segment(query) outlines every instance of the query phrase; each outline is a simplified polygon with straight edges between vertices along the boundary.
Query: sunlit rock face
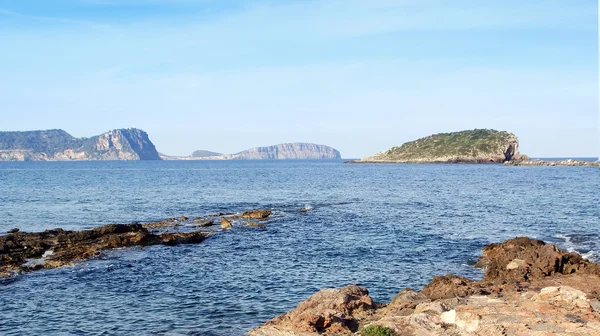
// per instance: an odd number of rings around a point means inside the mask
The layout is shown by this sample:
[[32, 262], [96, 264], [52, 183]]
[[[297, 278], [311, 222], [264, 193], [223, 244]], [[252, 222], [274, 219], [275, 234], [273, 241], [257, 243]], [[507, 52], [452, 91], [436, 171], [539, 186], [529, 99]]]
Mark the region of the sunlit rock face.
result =
[[89, 138], [76, 138], [62, 130], [51, 130], [16, 132], [0, 132], [0, 161], [62, 161], [85, 160], [161, 160], [154, 145], [150, 140], [146, 132], [133, 128], [131, 129], [117, 129]]
[[516, 160], [520, 160], [525, 157], [519, 153], [519, 141], [516, 135], [509, 132], [481, 129], [436, 134], [403, 144], [372, 156], [365, 157], [356, 162], [361, 163], [376, 162], [405, 163], [501, 163]]

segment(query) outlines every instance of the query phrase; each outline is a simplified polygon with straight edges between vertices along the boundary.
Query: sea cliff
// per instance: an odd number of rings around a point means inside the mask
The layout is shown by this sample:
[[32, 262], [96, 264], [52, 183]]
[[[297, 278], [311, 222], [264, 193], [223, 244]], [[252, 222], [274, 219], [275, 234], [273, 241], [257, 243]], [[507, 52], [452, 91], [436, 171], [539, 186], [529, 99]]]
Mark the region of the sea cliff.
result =
[[89, 138], [76, 138], [61, 129], [17, 132], [0, 132], [0, 161], [61, 161], [106, 160], [161, 160], [154, 145], [150, 140], [146, 132], [133, 128], [131, 129], [117, 129]]
[[[256, 147], [234, 154], [220, 154], [203, 150], [194, 152], [191, 156], [183, 157], [176, 157], [163, 155], [162, 158], [166, 160], [275, 160], [298, 159], [340, 159], [341, 155], [339, 151], [329, 146], [310, 143], [286, 143], [277, 145], [262, 147]], [[210, 155], [211, 153], [216, 155]]]
[[376, 154], [350, 163], [501, 163], [522, 158], [519, 152], [519, 142], [517, 136], [513, 133], [482, 129], [477, 129], [458, 132], [437, 134], [415, 140]]

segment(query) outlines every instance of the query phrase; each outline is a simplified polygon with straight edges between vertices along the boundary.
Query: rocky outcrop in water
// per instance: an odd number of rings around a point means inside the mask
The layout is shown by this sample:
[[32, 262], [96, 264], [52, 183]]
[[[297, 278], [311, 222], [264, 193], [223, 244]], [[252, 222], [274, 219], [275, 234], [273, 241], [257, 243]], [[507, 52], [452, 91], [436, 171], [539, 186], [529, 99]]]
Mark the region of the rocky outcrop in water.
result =
[[201, 243], [208, 234], [202, 231], [155, 234], [140, 224], [111, 224], [89, 230], [79, 231], [67, 231], [60, 229], [55, 229], [37, 233], [17, 232], [0, 237], [0, 276], [7, 276], [13, 272], [22, 273], [44, 268], [54, 268], [71, 264], [76, 261], [85, 260], [101, 255], [103, 250], [135, 246], [162, 245], [171, 245]]
[[64, 161], [87, 160], [161, 160], [154, 145], [150, 140], [146, 132], [138, 129], [117, 129], [89, 138], [76, 138], [62, 130], [51, 130], [16, 132], [0, 132], [0, 161]]
[[484, 280], [473, 281], [463, 277], [452, 275], [437, 277], [420, 292], [410, 289], [402, 290], [389, 304], [375, 304], [365, 288], [351, 285], [340, 289], [325, 289], [318, 292], [289, 312], [282, 315], [249, 332], [253, 336], [357, 335], [453, 335], [493, 336], [510, 335], [600, 335], [600, 265], [583, 259], [580, 255], [563, 251], [552, 245], [527, 238], [515, 238], [499, 244], [492, 244], [485, 247], [478, 264], [485, 268]]
[[521, 160], [509, 161], [504, 163], [505, 166], [591, 166], [598, 167], [598, 161], [588, 161], [568, 159], [564, 160], [541, 160], [538, 159], [534, 160]]
[[264, 147], [258, 147], [250, 149], [234, 154], [227, 154], [207, 155], [215, 152], [205, 151], [197, 151], [188, 157], [176, 157], [163, 155], [162, 158], [166, 160], [273, 160], [296, 159], [337, 159], [341, 158], [340, 151], [328, 146], [309, 143], [286, 143], [277, 145]]
[[100, 256], [106, 250], [136, 246], [193, 244], [202, 242], [210, 234], [218, 231], [209, 229], [215, 224], [215, 217], [221, 217], [220, 221], [222, 230], [230, 230], [236, 227], [245, 227], [266, 228], [265, 224], [259, 223], [247, 222], [246, 219], [256, 219], [265, 222], [271, 215], [272, 211], [268, 209], [247, 210], [240, 214], [232, 213], [219, 213], [206, 215], [192, 219], [186, 216], [165, 219], [160, 221], [141, 223], [135, 222], [131, 224], [110, 224], [89, 230], [77, 231], [66, 231], [60, 228], [41, 232], [23, 232], [17, 228], [8, 230], [7, 234], [0, 237], [0, 278], [9, 276], [16, 273], [24, 273], [45, 268], [53, 268], [69, 265], [75, 262]]
[[381, 152], [369, 157], [365, 157], [357, 161], [351, 161], [348, 163], [501, 163], [519, 159], [523, 156], [519, 152], [519, 142], [517, 136], [512, 133], [481, 129], [457, 132], [436, 134], [413, 141], [391, 149], [385, 152]]

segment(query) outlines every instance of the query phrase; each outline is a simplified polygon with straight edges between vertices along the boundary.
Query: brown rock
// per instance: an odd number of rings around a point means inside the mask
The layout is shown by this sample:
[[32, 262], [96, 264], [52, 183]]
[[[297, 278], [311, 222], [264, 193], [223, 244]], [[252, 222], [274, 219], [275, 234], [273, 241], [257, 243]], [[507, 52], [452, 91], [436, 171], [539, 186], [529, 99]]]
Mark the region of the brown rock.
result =
[[[53, 268], [67, 265], [79, 260], [83, 260], [99, 256], [103, 250], [141, 245], [153, 245], [160, 244], [171, 245], [203, 242], [207, 234], [203, 232], [179, 233], [173, 233], [157, 235], [150, 232], [140, 224], [133, 224], [111, 224], [89, 230], [77, 231], [65, 231], [61, 229], [48, 230], [43, 232], [33, 233], [18, 232], [10, 235], [0, 236], [0, 274], [7, 275], [10, 271], [23, 272], [31, 271], [42, 268]], [[38, 263], [26, 264], [29, 259], [40, 259]]]
[[197, 218], [193, 220], [193, 224], [194, 223], [201, 227], [206, 227], [214, 225], [214, 220], [206, 220], [201, 218]]
[[388, 314], [400, 315], [407, 315], [412, 314], [417, 306], [418, 305], [423, 303], [430, 302], [429, 298], [423, 294], [416, 291], [408, 288], [403, 290], [393, 298], [391, 302], [386, 307]]
[[[386, 327], [396, 335], [409, 336], [441, 335], [456, 336], [469, 335], [492, 336], [521, 335], [600, 335], [600, 276], [597, 272], [598, 264], [584, 260], [577, 254], [560, 251], [554, 246], [526, 238], [519, 238], [487, 246], [480, 260], [483, 265], [493, 268], [483, 281], [473, 281], [460, 276], [451, 275], [436, 277], [420, 293], [410, 289], [403, 290], [386, 306], [372, 304], [365, 288], [351, 286], [338, 290], [322, 290], [303, 302], [295, 309], [268, 322], [264, 326], [250, 331], [251, 336], [356, 335], [359, 326], [377, 325]], [[366, 303], [359, 309], [348, 309], [359, 305], [352, 302]], [[342, 293], [350, 287], [355, 294], [350, 295]]]
[[231, 229], [232, 227], [232, 223], [227, 218], [223, 217], [221, 219], [221, 228], [224, 230]]
[[250, 335], [300, 335], [304, 333], [341, 334], [355, 332], [358, 328], [358, 323], [354, 316], [370, 313], [375, 307], [365, 288], [351, 285], [340, 289], [324, 289], [314, 294], [307, 300], [299, 304], [297, 308], [272, 320], [268, 321], [265, 326], [254, 329], [249, 332]]
[[16, 233], [20, 231], [20, 229], [18, 228], [14, 228], [12, 229], [11, 229], [7, 232], [10, 233]]
[[499, 244], [490, 244], [484, 248], [477, 265], [486, 268], [484, 280], [489, 281], [507, 280], [512, 281], [522, 281], [538, 279], [556, 274], [568, 274], [579, 273], [600, 275], [600, 265], [587, 261], [577, 254], [561, 251], [556, 245], [547, 244], [542, 241], [523, 237], [518, 237]]
[[196, 244], [202, 242], [206, 238], [206, 234], [203, 232], [191, 232], [189, 233], [172, 233], [161, 235], [162, 244], [167, 245], [192, 244]]
[[481, 292], [476, 283], [462, 276], [451, 275], [437, 276], [427, 285], [424, 288], [420, 293], [431, 300], [448, 299], [458, 297], [464, 297], [475, 294], [479, 294]]
[[263, 210], [253, 210], [244, 212], [241, 216], [241, 218], [248, 219], [265, 219], [269, 217], [273, 211], [266, 209]]

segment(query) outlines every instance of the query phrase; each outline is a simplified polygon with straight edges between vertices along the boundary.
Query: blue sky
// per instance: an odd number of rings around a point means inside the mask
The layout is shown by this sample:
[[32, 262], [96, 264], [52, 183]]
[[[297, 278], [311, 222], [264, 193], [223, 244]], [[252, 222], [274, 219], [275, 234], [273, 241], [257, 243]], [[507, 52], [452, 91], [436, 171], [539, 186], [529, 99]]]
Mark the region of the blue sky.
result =
[[137, 127], [147, 131], [160, 152], [173, 155], [187, 155], [197, 148], [232, 153], [256, 146], [299, 141], [326, 144], [339, 149], [344, 157], [362, 157], [432, 133], [478, 128], [489, 128], [512, 131], [519, 136], [522, 151], [534, 157], [598, 156], [598, 10], [596, 1], [588, 0], [336, 0], [324, 1], [260, 0], [119, 0], [0, 0], [0, 130], [23, 130], [61, 128], [76, 136], [91, 136], [114, 128]]

